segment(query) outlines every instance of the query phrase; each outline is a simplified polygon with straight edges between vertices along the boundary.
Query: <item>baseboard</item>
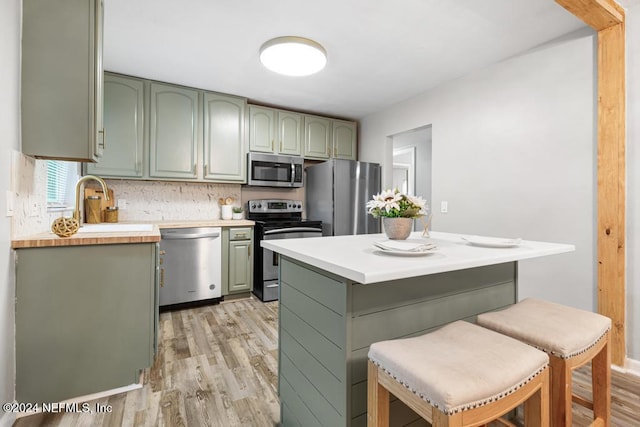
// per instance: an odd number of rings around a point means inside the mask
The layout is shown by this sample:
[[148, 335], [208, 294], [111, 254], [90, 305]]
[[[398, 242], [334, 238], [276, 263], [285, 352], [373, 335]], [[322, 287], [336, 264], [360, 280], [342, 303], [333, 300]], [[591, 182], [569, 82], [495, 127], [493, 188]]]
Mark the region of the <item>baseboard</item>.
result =
[[0, 411], [0, 427], [9, 427], [13, 425], [15, 421], [16, 417], [16, 414], [11, 412], [6, 412], [2, 411], [1, 413]]
[[625, 368], [626, 372], [627, 372], [640, 377], [640, 361], [628, 358], [626, 358], [625, 364]]

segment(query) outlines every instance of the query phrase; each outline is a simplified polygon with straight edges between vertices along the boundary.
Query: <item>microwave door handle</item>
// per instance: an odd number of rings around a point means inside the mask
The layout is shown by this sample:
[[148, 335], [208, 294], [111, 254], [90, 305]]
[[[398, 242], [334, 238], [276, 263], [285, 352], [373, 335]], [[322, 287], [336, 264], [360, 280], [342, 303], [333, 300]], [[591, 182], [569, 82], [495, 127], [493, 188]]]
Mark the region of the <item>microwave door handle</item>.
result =
[[290, 165], [291, 169], [291, 184], [290, 182], [291, 187], [293, 187], [295, 182], [295, 163], [293, 162], [292, 161]]

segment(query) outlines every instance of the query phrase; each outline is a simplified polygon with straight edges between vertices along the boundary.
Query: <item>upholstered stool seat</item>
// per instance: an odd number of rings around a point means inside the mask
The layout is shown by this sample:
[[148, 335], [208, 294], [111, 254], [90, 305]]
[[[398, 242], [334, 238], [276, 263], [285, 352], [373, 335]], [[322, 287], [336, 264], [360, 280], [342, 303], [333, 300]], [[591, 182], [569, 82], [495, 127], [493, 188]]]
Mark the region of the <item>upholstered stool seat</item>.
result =
[[[552, 426], [572, 426], [572, 401], [592, 409], [594, 413], [594, 420], [606, 426], [610, 425], [610, 354], [609, 339], [611, 320], [602, 315], [533, 298], [528, 298], [504, 310], [479, 315], [477, 320], [478, 324], [531, 345], [549, 354], [551, 369], [551, 400]], [[572, 394], [572, 371], [592, 361], [593, 402]]]
[[548, 355], [518, 341], [484, 328], [462, 321], [457, 321], [431, 333], [416, 337], [379, 342], [372, 344], [369, 351], [369, 426], [387, 425], [389, 416], [388, 397], [391, 392], [434, 426], [447, 425], [469, 426], [482, 425], [497, 418], [524, 402], [526, 422], [536, 425], [548, 425]]

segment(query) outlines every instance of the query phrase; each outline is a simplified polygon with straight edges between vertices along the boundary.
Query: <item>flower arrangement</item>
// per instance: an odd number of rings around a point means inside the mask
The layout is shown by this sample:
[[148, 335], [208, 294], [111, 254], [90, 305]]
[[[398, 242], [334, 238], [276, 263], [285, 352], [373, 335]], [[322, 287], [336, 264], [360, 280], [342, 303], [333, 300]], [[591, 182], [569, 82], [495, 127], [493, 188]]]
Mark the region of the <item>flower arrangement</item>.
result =
[[393, 218], [418, 218], [427, 214], [426, 201], [420, 197], [405, 194], [401, 192], [397, 188], [392, 190], [389, 189], [373, 196], [372, 200], [367, 203], [368, 213], [376, 218], [380, 217]]

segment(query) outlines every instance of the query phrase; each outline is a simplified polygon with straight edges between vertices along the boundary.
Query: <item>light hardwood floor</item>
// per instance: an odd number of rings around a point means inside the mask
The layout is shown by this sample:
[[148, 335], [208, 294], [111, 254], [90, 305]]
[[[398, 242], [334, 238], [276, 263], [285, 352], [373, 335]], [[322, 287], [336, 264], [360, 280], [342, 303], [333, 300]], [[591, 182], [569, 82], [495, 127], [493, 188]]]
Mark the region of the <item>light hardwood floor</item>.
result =
[[[227, 302], [221, 304], [164, 313], [160, 315], [160, 336], [159, 350], [154, 366], [144, 372], [144, 386], [140, 389], [91, 402], [92, 407], [97, 403], [113, 406], [113, 412], [101, 414], [39, 414], [21, 418], [13, 425], [19, 427], [30, 426], [102, 426], [106, 427], [137, 426], [199, 427], [204, 426], [229, 427], [233, 426], [270, 427], [279, 425], [279, 405], [277, 395], [277, 303], [264, 304], [252, 298]], [[612, 424], [618, 427], [640, 426], [640, 378], [613, 371]], [[575, 374], [576, 387], [589, 393], [590, 387], [587, 369]], [[588, 426], [588, 412], [580, 408], [574, 418], [574, 426]]]

